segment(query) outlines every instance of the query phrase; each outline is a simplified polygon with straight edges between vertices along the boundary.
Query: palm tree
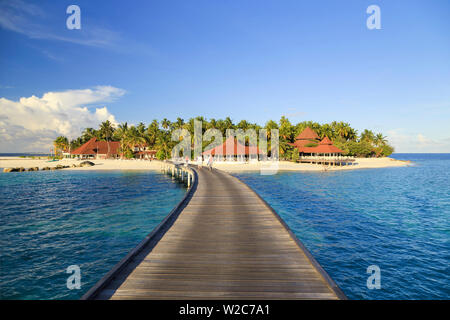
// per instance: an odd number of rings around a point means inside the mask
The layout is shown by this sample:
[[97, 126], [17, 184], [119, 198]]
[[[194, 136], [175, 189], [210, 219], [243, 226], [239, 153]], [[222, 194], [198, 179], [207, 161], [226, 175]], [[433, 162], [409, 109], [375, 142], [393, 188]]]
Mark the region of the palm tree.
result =
[[229, 129], [234, 129], [235, 127], [235, 126], [232, 121], [230, 117], [226, 117], [222, 124], [222, 134], [225, 135], [226, 135], [226, 130]]
[[271, 129], [278, 129], [278, 124], [274, 121], [273, 120], [269, 120], [265, 125], [265, 127], [263, 127], [267, 130], [266, 134], [268, 139], [272, 138], [271, 137]]
[[335, 134], [332, 126], [328, 124], [325, 124], [321, 126], [320, 131], [319, 129], [320, 134], [319, 134], [322, 139], [326, 137], [327, 137], [333, 140], [335, 138]]
[[374, 134], [371, 130], [365, 129], [361, 135], [361, 141], [365, 141], [371, 143], [373, 143], [375, 139], [375, 135]]
[[256, 130], [258, 132], [262, 127], [256, 123], [252, 123], [251, 125], [250, 123], [250, 128]]
[[282, 116], [279, 122], [280, 123], [279, 127], [280, 133], [281, 138], [289, 142], [291, 141], [293, 137], [294, 129], [292, 125], [288, 119], [284, 116]]
[[171, 123], [167, 118], [165, 118], [163, 119], [161, 124], [163, 128], [167, 130], [170, 127]]
[[110, 139], [113, 135], [115, 129], [109, 120], [105, 120], [107, 121], [102, 122], [99, 130], [102, 140], [106, 140], [107, 142], [108, 152], [107, 157], [109, 156], [110, 152], [110, 148], [109, 141]]
[[224, 121], [224, 124], [227, 129], [231, 129], [235, 126], [234, 125], [230, 117], [226, 117]]
[[147, 141], [147, 140], [144, 132], [144, 135], [140, 133], [139, 129], [137, 127], [131, 126], [126, 132], [122, 138], [120, 142], [120, 146], [122, 155], [130, 153], [130, 154], [134, 151], [134, 147], [137, 146], [142, 147]]
[[70, 141], [70, 149], [73, 150], [77, 149], [79, 147], [84, 143], [82, 137], [79, 137], [75, 139]]
[[140, 122], [136, 127], [137, 130], [139, 134], [143, 136], [145, 133], [146, 127], [144, 123], [142, 122]]
[[209, 122], [207, 124], [207, 129], [216, 129], [218, 128], [217, 121], [213, 118], [211, 118]]
[[170, 133], [160, 131], [157, 138], [156, 143], [158, 147], [158, 150], [161, 151], [166, 159], [170, 157], [171, 151], [172, 150], [171, 145]]
[[114, 139], [120, 141], [125, 135], [128, 130], [128, 126], [127, 122], [125, 122], [123, 123], [118, 125], [118, 127], [114, 132]]
[[250, 123], [245, 120], [241, 120], [237, 125], [237, 128], [244, 130], [246, 130], [250, 127]]
[[68, 150], [69, 146], [69, 142], [66, 136], [59, 136], [54, 140], [55, 154], [59, 152], [63, 152]]
[[274, 129], [278, 129], [278, 125], [275, 121], [271, 120], [269, 120], [265, 125], [264, 129], [266, 129], [266, 136], [268, 141], [267, 142], [267, 147], [271, 156], [272, 156], [272, 141], [271, 130]]
[[374, 144], [375, 142], [376, 146], [382, 146], [386, 144], [387, 142], [386, 138], [382, 133], [378, 133], [375, 137]]
[[219, 119], [215, 121], [215, 127], [221, 131], [222, 133], [222, 135], [225, 131], [226, 130], [224, 120], [220, 119]]
[[145, 137], [150, 147], [154, 147], [155, 143], [156, 145], [156, 140], [158, 135], [160, 131], [159, 128], [159, 124], [157, 120], [153, 120], [151, 124], [148, 126], [147, 131], [145, 135]]
[[176, 120], [175, 124], [174, 125], [176, 129], [180, 129], [182, 128], [184, 124], [184, 120], [182, 118], [178, 117]]
[[338, 123], [335, 121], [333, 121], [332, 124], [331, 124], [337, 136], [342, 138], [346, 140], [349, 140], [353, 129], [351, 128], [349, 124], [342, 121]]
[[195, 143], [194, 142], [194, 118], [190, 118], [183, 126], [183, 129], [186, 129], [189, 133], [191, 137], [191, 144]]
[[139, 147], [143, 146], [146, 142], [146, 140], [143, 135], [141, 135], [137, 127], [131, 127], [129, 131], [127, 133], [125, 140], [128, 147], [133, 148], [136, 146], [140, 146]]
[[352, 128], [349, 126], [348, 132], [347, 135], [347, 141], [351, 140], [352, 141], [356, 141], [358, 135], [358, 131], [357, 130]]
[[280, 139], [279, 146], [279, 150], [281, 155], [283, 155], [283, 158], [286, 159], [287, 154], [290, 152], [294, 151], [294, 147], [288, 144], [288, 142], [284, 139]]
[[98, 139], [100, 138], [99, 132], [96, 130], [92, 128], [85, 128], [82, 133], [82, 138], [84, 142], [86, 142], [92, 138], [94, 137]]
[[201, 122], [202, 126], [202, 135], [206, 130], [207, 126], [207, 122], [205, 118], [201, 116], [198, 116], [194, 119]]

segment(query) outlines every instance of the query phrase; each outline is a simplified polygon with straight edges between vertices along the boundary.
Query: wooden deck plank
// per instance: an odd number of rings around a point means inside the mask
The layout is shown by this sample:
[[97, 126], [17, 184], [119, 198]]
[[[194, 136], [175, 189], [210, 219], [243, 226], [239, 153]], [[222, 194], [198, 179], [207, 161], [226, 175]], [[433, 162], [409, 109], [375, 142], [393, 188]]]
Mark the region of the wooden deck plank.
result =
[[214, 170], [201, 169], [197, 171], [197, 183], [188, 201], [172, 224], [156, 244], [152, 243], [148, 250], [143, 250], [138, 254], [100, 290], [94, 296], [99, 299], [306, 299], [336, 299], [345, 297], [276, 214], [253, 190], [236, 178], [223, 172]]

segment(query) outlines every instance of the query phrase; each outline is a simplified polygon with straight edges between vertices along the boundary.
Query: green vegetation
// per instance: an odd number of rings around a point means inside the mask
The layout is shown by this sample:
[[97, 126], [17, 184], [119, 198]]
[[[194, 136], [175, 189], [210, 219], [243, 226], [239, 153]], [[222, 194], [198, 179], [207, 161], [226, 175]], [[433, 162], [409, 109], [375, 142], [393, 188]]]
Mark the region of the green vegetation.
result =
[[297, 162], [299, 159], [300, 158], [298, 149], [296, 147], [292, 153], [292, 155], [291, 159], [293, 162]]
[[319, 145], [316, 143], [310, 142], [312, 143], [308, 143], [304, 146], [307, 147], [315, 147]]
[[53, 142], [55, 150], [55, 157], [57, 158], [61, 158], [62, 156], [62, 152], [68, 152], [69, 150], [69, 142], [67, 138], [67, 137], [62, 136], [58, 136]]
[[[156, 158], [161, 159], [170, 158], [172, 148], [179, 142], [171, 140], [172, 131], [176, 129], [185, 129], [191, 134], [192, 144], [194, 137], [194, 120], [202, 121], [202, 132], [212, 128], [220, 130], [225, 139], [227, 129], [253, 129], [258, 130], [267, 128], [268, 148], [270, 150], [271, 129], [279, 129], [280, 147], [280, 159], [296, 161], [298, 157], [298, 150], [289, 144], [295, 141], [295, 137], [307, 127], [313, 129], [322, 140], [326, 135], [339, 148], [344, 151], [344, 155], [363, 157], [378, 157], [389, 156], [395, 150], [388, 143], [385, 136], [380, 133], [376, 134], [369, 130], [365, 130], [360, 134], [347, 123], [334, 121], [330, 123], [322, 124], [310, 121], [300, 122], [294, 125], [284, 116], [277, 122], [270, 120], [263, 126], [243, 120], [236, 124], [228, 117], [224, 119], [212, 119], [208, 121], [202, 117], [192, 118], [186, 121], [178, 117], [174, 122], [164, 118], [161, 122], [154, 120], [147, 126], [142, 122], [135, 126], [129, 126], [126, 122], [118, 125], [117, 128], [108, 121], [103, 122], [98, 129], [86, 128], [80, 137], [70, 141], [70, 149], [74, 150], [89, 140], [94, 137], [99, 140], [110, 141], [120, 141], [120, 152], [124, 158], [133, 158], [133, 147], [146, 145], [152, 149], [157, 150]], [[66, 137], [60, 136], [54, 142], [55, 148], [61, 152], [69, 149], [69, 143]], [[203, 141], [204, 147], [213, 141]], [[316, 146], [317, 144], [312, 142], [306, 146]]]

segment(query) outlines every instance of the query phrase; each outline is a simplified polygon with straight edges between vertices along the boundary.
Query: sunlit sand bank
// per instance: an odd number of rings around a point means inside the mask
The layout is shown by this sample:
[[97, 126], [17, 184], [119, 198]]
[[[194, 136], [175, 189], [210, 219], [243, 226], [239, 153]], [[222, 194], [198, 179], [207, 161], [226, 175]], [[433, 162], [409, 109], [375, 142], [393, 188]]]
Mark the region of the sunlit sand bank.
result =
[[231, 172], [246, 171], [274, 170], [278, 169], [280, 171], [316, 171], [349, 170], [360, 169], [394, 167], [411, 165], [409, 161], [397, 160], [385, 157], [387, 158], [356, 158], [354, 164], [346, 166], [327, 166], [315, 164], [300, 163], [296, 163], [285, 161], [280, 161], [278, 164], [278, 168], [266, 162], [244, 163], [214, 163], [214, 167], [222, 170]]
[[[88, 160], [96, 164], [91, 167], [82, 167], [62, 169], [63, 170], [84, 170], [82, 171], [91, 170], [160, 170], [162, 162], [158, 161], [125, 160]], [[39, 169], [46, 167], [56, 167], [57, 165], [70, 166], [74, 164], [78, 165], [83, 161], [72, 159], [64, 159], [54, 162], [42, 159], [17, 158], [11, 157], [0, 157], [0, 168], [21, 167], [27, 168], [34, 167], [39, 167]]]
[[[398, 167], [410, 165], [410, 161], [405, 161], [388, 158], [356, 158], [355, 164], [346, 166], [326, 166], [314, 164], [296, 163], [285, 161], [280, 161], [277, 166], [270, 162], [238, 163], [240, 162], [215, 162], [212, 167], [222, 170], [231, 172], [248, 171], [265, 171], [269, 172], [278, 171], [323, 171], [364, 169], [373, 168]], [[96, 164], [92, 167], [72, 168], [62, 169], [64, 170], [160, 170], [163, 162], [155, 160], [154, 161], [134, 160], [89, 160]], [[54, 167], [58, 165], [70, 166], [81, 163], [79, 160], [65, 159], [58, 161], [50, 162], [46, 159], [36, 159], [12, 157], [0, 157], [0, 168], [13, 168], [21, 167], [25, 168], [38, 167], [41, 169], [44, 167]]]

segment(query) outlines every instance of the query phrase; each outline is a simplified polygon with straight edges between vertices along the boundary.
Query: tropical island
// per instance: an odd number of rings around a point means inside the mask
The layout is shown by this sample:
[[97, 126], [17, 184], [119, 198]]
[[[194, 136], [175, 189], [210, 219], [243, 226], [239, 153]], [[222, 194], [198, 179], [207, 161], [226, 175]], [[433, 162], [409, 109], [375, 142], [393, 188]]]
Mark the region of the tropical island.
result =
[[[394, 149], [383, 134], [366, 129], [360, 133], [348, 123], [335, 121], [323, 124], [311, 121], [305, 121], [294, 124], [284, 116], [277, 122], [269, 119], [264, 126], [244, 120], [235, 123], [229, 118], [207, 120], [201, 116], [186, 121], [180, 117], [173, 121], [166, 119], [161, 121], [153, 120], [148, 126], [142, 122], [136, 125], [130, 125], [126, 122], [116, 125], [108, 121], [102, 122], [98, 128], [85, 128], [80, 137], [70, 140], [64, 136], [59, 136], [54, 140], [51, 158], [61, 168], [80, 169], [80, 166], [70, 163], [77, 160], [89, 160], [96, 164], [95, 169], [156, 169], [160, 167], [160, 161], [172, 159], [172, 149], [180, 142], [171, 138], [174, 130], [183, 129], [191, 136], [190, 144], [194, 144], [195, 122], [200, 120], [202, 135], [209, 129], [217, 129], [223, 136], [222, 141], [216, 141], [216, 148], [209, 147], [214, 140], [203, 139], [201, 148], [204, 162], [211, 156], [215, 159], [213, 166], [227, 171], [260, 170], [268, 161], [250, 161], [249, 152], [264, 154], [270, 159], [271, 153], [271, 133], [274, 129], [278, 130], [278, 170], [310, 171], [337, 170], [399, 166], [408, 165], [407, 161], [395, 160], [387, 157], [393, 153]], [[224, 158], [227, 131], [231, 129], [245, 131], [252, 129], [258, 132], [263, 129], [268, 142], [267, 146], [260, 146], [259, 142], [253, 147], [247, 136], [242, 144], [242, 154], [238, 154], [235, 147], [233, 155], [240, 161], [232, 162]], [[30, 159], [1, 159], [0, 167], [17, 167], [50, 168], [43, 159], [31, 159], [35, 163], [29, 163]], [[192, 154], [188, 161], [197, 163]], [[95, 168], [83, 165], [82, 170]], [[125, 160], [151, 160], [142, 162]], [[233, 142], [239, 146], [238, 141]]]
[[[322, 124], [311, 121], [304, 121], [293, 125], [288, 118], [283, 116], [278, 122], [270, 120], [263, 126], [243, 120], [235, 124], [229, 117], [223, 119], [213, 119], [207, 120], [200, 116], [186, 121], [179, 117], [173, 122], [167, 119], [161, 121], [153, 120], [148, 126], [142, 122], [135, 126], [122, 123], [116, 127], [109, 121], [102, 122], [98, 129], [87, 128], [83, 131], [81, 136], [70, 141], [66, 136], [57, 137], [54, 142], [55, 152], [58, 157], [62, 157], [63, 153], [67, 153], [78, 148], [93, 138], [108, 143], [113, 142], [115, 147], [119, 144], [118, 155], [123, 159], [140, 158], [136, 147], [154, 150], [156, 159], [163, 160], [170, 158], [172, 149], [178, 142], [171, 139], [172, 132], [177, 129], [186, 129], [194, 137], [194, 120], [202, 121], [202, 134], [208, 129], [219, 129], [225, 138], [227, 129], [240, 129], [244, 130], [253, 129], [257, 131], [265, 128], [270, 139], [270, 129], [279, 129], [280, 160], [295, 161], [297, 158], [295, 145], [296, 137], [307, 128], [312, 129], [321, 141], [326, 137], [332, 141], [334, 145], [343, 151], [343, 155], [365, 158], [374, 157], [378, 158], [390, 156], [394, 151], [382, 133], [376, 133], [366, 129], [360, 134], [346, 122], [335, 122]], [[313, 147], [318, 144], [312, 140], [306, 147]], [[212, 141], [203, 141], [203, 151], [207, 146]]]

